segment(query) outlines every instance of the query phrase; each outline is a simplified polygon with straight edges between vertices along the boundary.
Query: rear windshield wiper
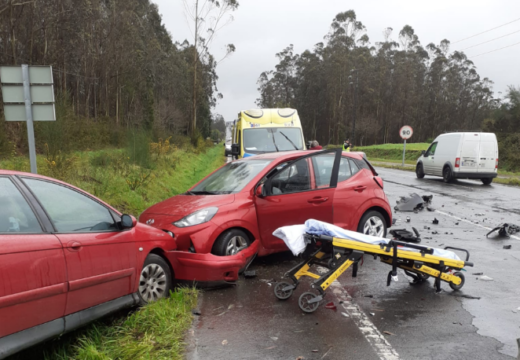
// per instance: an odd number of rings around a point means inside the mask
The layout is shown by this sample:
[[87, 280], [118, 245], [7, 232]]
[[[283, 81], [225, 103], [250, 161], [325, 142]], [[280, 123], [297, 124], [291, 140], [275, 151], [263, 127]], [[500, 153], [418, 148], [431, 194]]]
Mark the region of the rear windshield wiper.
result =
[[295, 144], [290, 140], [288, 136], [287, 136], [282, 132], [280, 130], [280, 134], [282, 134], [292, 145], [295, 149], [295, 150], [299, 150]]

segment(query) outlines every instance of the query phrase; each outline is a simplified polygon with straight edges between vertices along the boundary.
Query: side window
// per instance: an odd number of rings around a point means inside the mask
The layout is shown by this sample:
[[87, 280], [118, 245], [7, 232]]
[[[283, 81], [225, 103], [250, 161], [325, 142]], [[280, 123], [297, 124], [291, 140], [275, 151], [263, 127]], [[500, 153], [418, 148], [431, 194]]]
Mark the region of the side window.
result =
[[426, 157], [429, 156], [434, 155], [437, 147], [437, 142], [436, 142], [432, 144], [431, 144], [427, 151], [425, 155]]
[[349, 161], [346, 157], [341, 157], [339, 168], [338, 178], [338, 182], [340, 182], [348, 180], [351, 176], [351, 171]]
[[335, 159], [335, 153], [329, 153], [327, 154], [319, 155], [311, 157], [313, 166], [314, 173], [316, 184], [316, 188], [326, 188], [330, 187], [330, 184], [332, 175], [332, 171]]
[[269, 192], [273, 195], [279, 195], [300, 192], [310, 190], [310, 183], [309, 168], [307, 159], [302, 159], [285, 168], [273, 177], [270, 181], [271, 187]]
[[0, 177], [0, 233], [42, 233], [41, 227], [33, 211], [23, 196], [9, 178], [4, 177]]
[[95, 232], [114, 231], [118, 229], [116, 224], [112, 216], [107, 208], [97, 202], [82, 194], [59, 184], [40, 180], [25, 178], [24, 181], [38, 199], [52, 221], [58, 232], [62, 233], [85, 232]]
[[349, 160], [351, 171], [352, 176], [359, 172], [360, 170], [360, 169], [354, 160], [350, 159]]

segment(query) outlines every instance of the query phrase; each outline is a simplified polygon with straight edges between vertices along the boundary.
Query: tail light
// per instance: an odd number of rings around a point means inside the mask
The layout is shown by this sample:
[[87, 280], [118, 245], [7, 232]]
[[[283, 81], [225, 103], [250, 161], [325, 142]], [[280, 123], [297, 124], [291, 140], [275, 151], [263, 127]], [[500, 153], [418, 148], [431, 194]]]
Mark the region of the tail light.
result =
[[378, 186], [382, 189], [384, 188], [384, 184], [382, 179], [378, 176], [374, 176], [374, 178], [373, 178], [376, 183], [377, 185], [378, 183]]
[[498, 165], [499, 159], [497, 158], [495, 162], [495, 169], [498, 169]]
[[455, 163], [455, 168], [459, 168], [460, 166], [460, 158], [456, 158]]

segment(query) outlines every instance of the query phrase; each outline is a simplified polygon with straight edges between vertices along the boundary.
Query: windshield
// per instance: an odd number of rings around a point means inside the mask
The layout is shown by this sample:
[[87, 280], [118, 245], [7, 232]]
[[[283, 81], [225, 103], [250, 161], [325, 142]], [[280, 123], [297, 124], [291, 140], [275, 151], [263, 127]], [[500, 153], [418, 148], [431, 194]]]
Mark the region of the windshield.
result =
[[285, 127], [283, 128], [265, 128], [245, 129], [243, 132], [243, 143], [245, 152], [252, 153], [258, 153], [295, 150], [303, 150], [303, 142], [300, 128], [291, 128]]
[[239, 192], [257, 175], [273, 160], [268, 159], [248, 160], [250, 159], [227, 164], [207, 178], [190, 191], [187, 193], [197, 195], [202, 194], [206, 195], [219, 194], [230, 194]]

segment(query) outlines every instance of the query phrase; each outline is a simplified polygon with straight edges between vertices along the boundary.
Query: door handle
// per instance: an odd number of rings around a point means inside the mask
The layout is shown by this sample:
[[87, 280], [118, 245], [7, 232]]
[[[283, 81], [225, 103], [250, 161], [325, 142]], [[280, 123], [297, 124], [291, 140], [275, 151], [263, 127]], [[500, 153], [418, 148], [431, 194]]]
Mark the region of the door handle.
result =
[[354, 191], [359, 192], [365, 191], [364, 190], [368, 187], [361, 185], [356, 187], [355, 186]]
[[67, 249], [72, 252], [74, 252], [78, 251], [82, 248], [82, 244], [76, 241], [72, 241], [67, 244]]
[[309, 198], [308, 203], [315, 204], [319, 204], [328, 201], [328, 197], [316, 197], [314, 198], [310, 199]]

